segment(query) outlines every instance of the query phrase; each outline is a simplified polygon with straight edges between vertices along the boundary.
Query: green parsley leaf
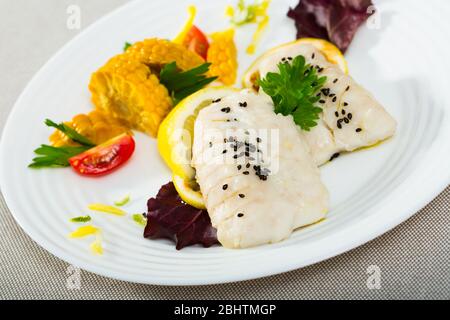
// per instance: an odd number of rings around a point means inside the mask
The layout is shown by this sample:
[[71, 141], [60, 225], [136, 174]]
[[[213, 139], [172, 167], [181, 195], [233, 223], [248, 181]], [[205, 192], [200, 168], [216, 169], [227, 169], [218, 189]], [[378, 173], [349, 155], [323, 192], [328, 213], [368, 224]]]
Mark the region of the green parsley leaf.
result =
[[245, 0], [239, 0], [237, 6], [236, 11], [231, 18], [230, 22], [236, 26], [241, 26], [247, 24], [256, 22], [259, 16], [261, 11], [264, 12], [266, 7], [269, 5], [269, 1], [265, 0], [257, 0], [253, 2], [255, 3], [250, 4], [246, 4]]
[[321, 99], [317, 94], [321, 89], [326, 81], [326, 77], [319, 77], [316, 70], [312, 65], [306, 64], [306, 59], [300, 55], [293, 59], [291, 64], [289, 61], [278, 63], [278, 73], [268, 73], [264, 79], [257, 80], [259, 85], [272, 99], [275, 106], [275, 112], [285, 115], [292, 115], [296, 124], [300, 126], [303, 130], [307, 131], [316, 126], [322, 109], [315, 104]]
[[132, 46], [132, 44], [128, 42], [125, 42], [123, 49], [124, 52], [128, 50], [128, 48]]
[[67, 125], [63, 123], [58, 124], [49, 119], [45, 119], [45, 124], [50, 127], [53, 127], [60, 131], [66, 135], [72, 140], [84, 146], [91, 147], [97, 146], [87, 138], [80, 134], [75, 130]]
[[132, 214], [132, 219], [139, 225], [145, 227], [147, 223], [147, 218], [146, 218], [141, 214], [134, 214], [133, 216]]
[[183, 99], [201, 89], [210, 83], [217, 79], [217, 77], [207, 77], [206, 74], [209, 69], [210, 63], [205, 63], [193, 69], [183, 72], [178, 69], [176, 62], [172, 62], [163, 67], [160, 73], [160, 82], [169, 90], [175, 105]]
[[86, 146], [72, 147], [55, 147], [47, 145], [40, 145], [42, 146], [33, 151], [39, 156], [33, 159], [31, 164], [27, 167], [38, 169], [36, 168], [55, 167], [66, 167], [70, 166], [69, 159], [91, 148]]
[[126, 195], [125, 197], [121, 199], [114, 202], [114, 206], [115, 205], [119, 207], [126, 205], [130, 200], [130, 195]]
[[71, 222], [78, 223], [86, 223], [90, 221], [91, 221], [91, 217], [89, 215], [87, 216], [83, 216], [77, 217], [70, 219]]

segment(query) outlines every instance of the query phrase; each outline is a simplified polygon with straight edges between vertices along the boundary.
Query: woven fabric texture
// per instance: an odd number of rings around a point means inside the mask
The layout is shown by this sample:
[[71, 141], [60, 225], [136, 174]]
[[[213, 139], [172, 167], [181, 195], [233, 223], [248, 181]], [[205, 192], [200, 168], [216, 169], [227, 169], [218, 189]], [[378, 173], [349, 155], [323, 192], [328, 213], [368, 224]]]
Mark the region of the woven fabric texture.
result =
[[[312, 266], [291, 272], [257, 280], [213, 286], [179, 287], [151, 286], [121, 282], [81, 271], [80, 285], [75, 288], [70, 282], [72, 272], [67, 263], [56, 258], [34, 243], [15, 222], [2, 197], [0, 197], [0, 299], [327, 299], [363, 299], [367, 298], [398, 299], [450, 299], [450, 187], [444, 192], [412, 218], [386, 234], [367, 244], [342, 255]], [[80, 31], [66, 29], [67, 7], [75, 4], [81, 8], [83, 28], [104, 14], [127, 1], [123, 0], [49, 0], [41, 1], [15, 0], [0, 2], [0, 40], [3, 45], [0, 50], [0, 87], [2, 91], [0, 98], [0, 127], [2, 128], [15, 100], [32, 76], [58, 48]], [[381, 273], [379, 288], [370, 285], [370, 277], [373, 266]]]

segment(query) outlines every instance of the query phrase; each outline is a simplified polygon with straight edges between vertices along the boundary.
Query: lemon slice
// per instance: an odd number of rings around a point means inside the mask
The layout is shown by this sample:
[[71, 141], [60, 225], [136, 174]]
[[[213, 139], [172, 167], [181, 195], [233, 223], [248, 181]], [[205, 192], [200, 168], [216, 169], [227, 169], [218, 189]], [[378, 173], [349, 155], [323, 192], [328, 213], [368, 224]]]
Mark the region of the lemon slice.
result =
[[341, 51], [334, 45], [326, 40], [313, 38], [303, 38], [292, 42], [281, 45], [271, 49], [254, 61], [250, 67], [245, 73], [243, 77], [243, 86], [248, 88], [253, 86], [255, 78], [255, 74], [258, 72], [261, 61], [271, 55], [276, 51], [282, 48], [291, 46], [296, 45], [308, 44], [313, 46], [322, 52], [322, 53], [328, 61], [337, 65], [344, 73], [348, 74], [348, 65]]
[[176, 189], [183, 201], [198, 209], [206, 209], [203, 197], [195, 180], [186, 180], [181, 177], [177, 175], [173, 175], [173, 182]]
[[210, 87], [199, 91], [180, 102], [170, 113], [161, 124], [158, 133], [158, 149], [161, 156], [173, 173], [187, 181], [195, 180], [195, 171], [191, 166], [192, 148], [194, 125], [197, 116], [200, 110], [209, 105], [215, 100], [234, 93], [238, 90], [226, 87]]
[[201, 90], [181, 101], [171, 112], [165, 119], [160, 126], [158, 133], [158, 149], [161, 156], [173, 173], [173, 182], [181, 198], [187, 203], [199, 209], [205, 209], [204, 200], [195, 179], [195, 169], [191, 166], [192, 152], [192, 146], [194, 134], [194, 126], [196, 118], [200, 110], [208, 106], [215, 100], [220, 99], [231, 94], [238, 92], [238, 89], [227, 87], [210, 87]]

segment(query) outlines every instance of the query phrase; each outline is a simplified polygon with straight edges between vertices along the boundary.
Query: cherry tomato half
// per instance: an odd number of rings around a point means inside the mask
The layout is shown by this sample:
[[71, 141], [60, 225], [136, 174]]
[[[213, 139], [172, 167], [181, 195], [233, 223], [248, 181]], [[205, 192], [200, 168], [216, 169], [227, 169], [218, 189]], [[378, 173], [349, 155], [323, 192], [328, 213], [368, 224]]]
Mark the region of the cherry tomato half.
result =
[[209, 47], [209, 43], [207, 38], [203, 32], [198, 28], [196, 26], [192, 26], [192, 27], [186, 36], [184, 40], [184, 45], [190, 50], [195, 52], [206, 60]]
[[106, 142], [69, 159], [69, 162], [73, 169], [83, 176], [98, 176], [108, 174], [123, 165], [132, 155], [135, 149], [135, 143], [133, 137], [127, 134], [122, 134]]

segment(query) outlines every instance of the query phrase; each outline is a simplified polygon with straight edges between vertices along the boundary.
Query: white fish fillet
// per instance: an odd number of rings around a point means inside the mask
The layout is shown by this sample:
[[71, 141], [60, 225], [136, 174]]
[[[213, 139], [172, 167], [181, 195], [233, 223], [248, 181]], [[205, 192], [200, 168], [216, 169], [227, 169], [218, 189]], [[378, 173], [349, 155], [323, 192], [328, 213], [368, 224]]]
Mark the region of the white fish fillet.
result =
[[345, 74], [338, 66], [327, 61], [321, 52], [312, 45], [306, 44], [293, 43], [279, 48], [262, 58], [260, 62], [249, 72], [244, 80], [245, 86], [252, 86], [251, 76], [258, 72], [262, 79], [269, 72], [276, 72], [278, 63], [284, 58], [303, 55], [307, 63], [322, 68], [319, 75], [328, 77], [323, 89], [329, 89], [329, 93], [325, 91], [321, 96], [323, 112], [317, 126], [313, 128], [308, 132], [302, 131], [309, 146], [316, 165], [322, 165], [337, 153], [354, 151], [359, 148], [373, 145], [394, 135], [397, 125], [395, 120], [371, 94], [361, 86], [357, 84], [351, 76]]
[[[196, 170], [196, 176], [214, 227], [218, 229], [218, 239], [225, 248], [242, 248], [277, 242], [286, 239], [297, 228], [314, 223], [324, 218], [328, 208], [328, 193], [320, 178], [320, 173], [312, 158], [302, 135], [290, 116], [275, 115], [271, 101], [265, 96], [255, 94], [248, 90], [229, 96], [201, 110], [195, 122], [192, 165]], [[264, 169], [272, 170], [268, 176]], [[235, 150], [236, 141], [240, 142]], [[261, 165], [261, 170], [256, 166]]]

